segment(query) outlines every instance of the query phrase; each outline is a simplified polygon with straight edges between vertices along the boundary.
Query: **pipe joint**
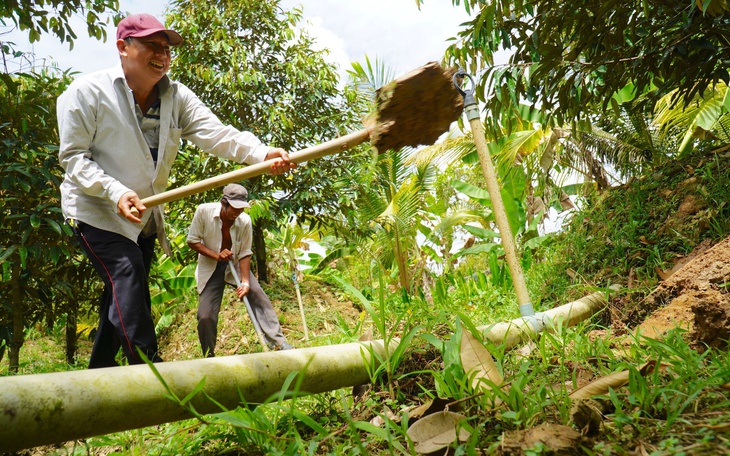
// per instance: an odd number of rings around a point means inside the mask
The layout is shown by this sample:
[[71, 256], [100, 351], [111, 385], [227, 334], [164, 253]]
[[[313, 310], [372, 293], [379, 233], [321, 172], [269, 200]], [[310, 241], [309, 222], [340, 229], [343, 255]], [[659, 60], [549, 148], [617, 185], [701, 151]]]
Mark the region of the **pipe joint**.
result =
[[[475, 84], [473, 78], [467, 73], [461, 70], [454, 74], [453, 79], [454, 85], [458, 91], [464, 98], [464, 103], [465, 109], [472, 107], [476, 107], [477, 103], [474, 96], [474, 92]], [[464, 83], [467, 79], [470, 84], [470, 88], [462, 88], [460, 81]], [[470, 117], [469, 120], [473, 120]]]
[[544, 315], [541, 313], [533, 314], [534, 315], [523, 316], [523, 321], [527, 323], [534, 334], [539, 334], [543, 330], [544, 326]]
[[527, 317], [535, 315], [534, 307], [533, 306], [531, 302], [526, 303], [519, 306], [520, 315], [523, 317]]
[[480, 120], [480, 117], [479, 110], [476, 104], [472, 104], [472, 105], [465, 106], [464, 112], [466, 116], [468, 121], [476, 120]]

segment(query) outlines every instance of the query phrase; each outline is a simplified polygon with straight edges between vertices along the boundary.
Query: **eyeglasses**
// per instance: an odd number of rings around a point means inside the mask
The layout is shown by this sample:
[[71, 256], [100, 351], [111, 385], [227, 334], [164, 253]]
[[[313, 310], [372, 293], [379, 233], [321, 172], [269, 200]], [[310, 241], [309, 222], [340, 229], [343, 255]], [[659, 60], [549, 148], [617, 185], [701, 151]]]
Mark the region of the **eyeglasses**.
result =
[[143, 47], [155, 53], [159, 53], [164, 54], [171, 57], [171, 47], [167, 44], [161, 44], [155, 41], [149, 40], [145, 40], [136, 38], [132, 38], [133, 42], [134, 41]]

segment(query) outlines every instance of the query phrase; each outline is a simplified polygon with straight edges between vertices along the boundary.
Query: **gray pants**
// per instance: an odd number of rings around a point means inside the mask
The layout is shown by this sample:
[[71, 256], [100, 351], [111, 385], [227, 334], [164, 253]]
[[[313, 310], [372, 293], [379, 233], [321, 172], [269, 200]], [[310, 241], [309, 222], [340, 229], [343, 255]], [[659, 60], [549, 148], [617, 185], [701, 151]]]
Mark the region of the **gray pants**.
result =
[[[217, 323], [224, 291], [226, 285], [225, 274], [228, 262], [219, 262], [216, 269], [203, 290], [199, 295], [198, 317], [198, 333], [203, 355], [209, 357], [213, 357], [217, 338]], [[250, 289], [247, 295], [253, 313], [271, 349], [287, 341], [282, 333], [278, 318], [269, 298], [261, 287], [254, 274], [250, 273], [249, 281]]]

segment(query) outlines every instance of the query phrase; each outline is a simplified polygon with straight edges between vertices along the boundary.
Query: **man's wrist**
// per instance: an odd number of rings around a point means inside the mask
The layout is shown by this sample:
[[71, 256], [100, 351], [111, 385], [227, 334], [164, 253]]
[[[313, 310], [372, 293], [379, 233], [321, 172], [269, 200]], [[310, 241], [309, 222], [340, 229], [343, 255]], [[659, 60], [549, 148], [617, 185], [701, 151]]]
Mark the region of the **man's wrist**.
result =
[[243, 282], [242, 281], [241, 286], [244, 286], [250, 288], [250, 286], [249, 282]]

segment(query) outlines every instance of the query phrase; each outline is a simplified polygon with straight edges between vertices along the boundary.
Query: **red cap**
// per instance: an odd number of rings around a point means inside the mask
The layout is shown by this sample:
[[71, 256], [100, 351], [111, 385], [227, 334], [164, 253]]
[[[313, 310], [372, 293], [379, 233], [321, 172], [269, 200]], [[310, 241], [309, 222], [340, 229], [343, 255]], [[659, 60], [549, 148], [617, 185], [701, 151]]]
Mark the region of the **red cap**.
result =
[[165, 28], [163, 24], [150, 14], [142, 13], [144, 14], [134, 14], [126, 17], [117, 25], [117, 40], [130, 37], [137, 38], [146, 37], [161, 32], [166, 34], [169, 40], [171, 46], [176, 46], [182, 43], [183, 39], [177, 32]]

